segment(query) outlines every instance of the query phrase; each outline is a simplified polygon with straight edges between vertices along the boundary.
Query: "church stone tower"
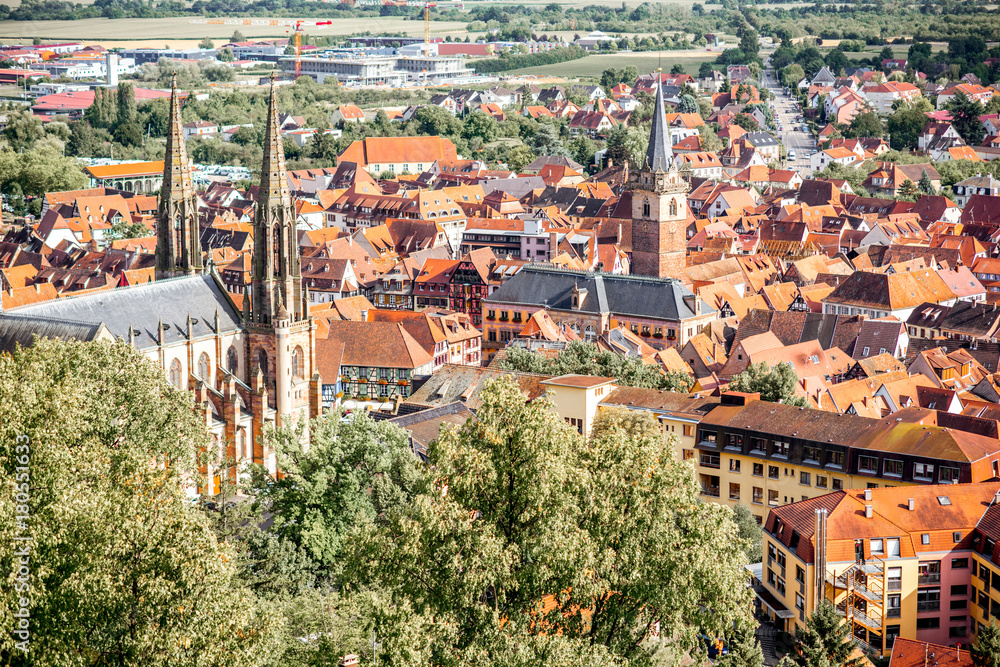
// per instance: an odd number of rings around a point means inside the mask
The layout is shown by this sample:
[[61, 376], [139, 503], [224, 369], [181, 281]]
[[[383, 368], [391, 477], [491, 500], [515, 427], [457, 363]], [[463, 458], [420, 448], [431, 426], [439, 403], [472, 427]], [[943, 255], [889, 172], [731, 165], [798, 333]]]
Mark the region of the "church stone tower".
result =
[[158, 208], [156, 258], [156, 278], [160, 279], [192, 274], [203, 270], [203, 266], [196, 196], [191, 177], [191, 171], [186, 152], [181, 114], [181, 106], [174, 74], [170, 102], [170, 126], [167, 136], [163, 179]]
[[316, 373], [315, 326], [308, 310], [308, 295], [302, 287], [295, 217], [290, 195], [279, 128], [275, 84], [272, 76], [268, 105], [260, 187], [254, 222], [254, 252], [249, 309], [244, 307], [247, 330], [247, 353], [253, 375], [260, 369], [263, 390], [267, 393], [269, 406], [274, 409], [279, 424], [290, 418], [293, 424], [300, 416], [319, 416], [320, 379]]
[[688, 184], [682, 177], [674, 160], [669, 132], [666, 122], [662, 86], [658, 85], [651, 133], [647, 152], [643, 166], [630, 186], [632, 193], [632, 274], [662, 278], [680, 278], [686, 266], [686, 229]]

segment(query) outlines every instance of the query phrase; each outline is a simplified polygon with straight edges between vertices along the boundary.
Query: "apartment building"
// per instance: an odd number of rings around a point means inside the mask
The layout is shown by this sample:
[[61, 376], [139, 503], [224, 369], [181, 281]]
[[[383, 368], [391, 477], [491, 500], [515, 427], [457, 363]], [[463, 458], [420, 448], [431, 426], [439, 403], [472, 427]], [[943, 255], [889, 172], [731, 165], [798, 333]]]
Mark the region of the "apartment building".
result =
[[681, 453], [684, 458], [695, 460], [703, 498], [729, 505], [746, 504], [761, 522], [770, 508], [807, 500], [833, 491], [898, 486], [980, 482], [1000, 475], [1000, 445], [995, 438], [926, 424], [896, 415], [878, 419], [815, 410], [760, 401], [757, 394], [723, 393], [720, 405], [705, 414], [698, 427], [697, 445]]
[[888, 656], [897, 638], [948, 645], [969, 643], [969, 628], [1000, 614], [1000, 596], [992, 586], [994, 575], [1000, 588], [1000, 568], [994, 559], [999, 512], [996, 502], [1000, 482], [838, 491], [770, 511], [764, 528], [763, 561], [755, 572], [758, 603], [780, 628], [792, 632], [801, 627], [823, 599], [833, 602], [863, 649]]

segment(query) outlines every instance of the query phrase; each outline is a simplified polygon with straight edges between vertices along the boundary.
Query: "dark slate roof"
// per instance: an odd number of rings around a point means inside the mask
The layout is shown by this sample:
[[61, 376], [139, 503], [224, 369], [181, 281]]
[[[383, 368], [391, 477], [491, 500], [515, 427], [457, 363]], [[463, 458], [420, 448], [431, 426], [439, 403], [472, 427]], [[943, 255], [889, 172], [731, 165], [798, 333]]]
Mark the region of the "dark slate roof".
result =
[[758, 148], [770, 146], [778, 146], [778, 141], [773, 136], [765, 132], [751, 132], [740, 138], [750, 142], [754, 147]]
[[539, 176], [527, 176], [508, 179], [492, 179], [483, 181], [479, 183], [486, 195], [499, 190], [519, 199], [533, 190], [546, 187], [544, 180]]
[[97, 292], [83, 296], [65, 298], [22, 307], [0, 314], [0, 333], [8, 326], [9, 316], [26, 316], [77, 325], [98, 325], [103, 323], [114, 337], [128, 340], [130, 325], [136, 332], [135, 344], [140, 350], [157, 345], [157, 324], [162, 321], [166, 328], [164, 334], [165, 343], [169, 344], [187, 338], [187, 316], [193, 318], [193, 334], [195, 338], [214, 334], [214, 317], [218, 310], [221, 332], [232, 332], [242, 328], [241, 315], [215, 277], [209, 273], [152, 282], [125, 288]]
[[42, 317], [23, 316], [7, 313], [0, 313], [0, 352], [14, 352], [17, 347], [31, 347], [35, 337], [68, 340], [90, 341], [110, 335], [105, 327], [99, 323], [74, 322]]
[[[674, 321], [681, 321], [696, 316], [684, 298], [693, 297], [693, 293], [676, 280], [533, 267], [527, 266], [486, 299], [489, 304], [509, 304], [541, 306], [557, 310], [571, 311], [573, 287], [588, 290], [579, 311], [593, 314], [612, 313]], [[701, 308], [703, 315], [716, 311], [702, 299]]]
[[740, 321], [733, 345], [748, 337], [770, 331], [785, 345], [793, 345], [798, 343], [816, 340], [824, 350], [836, 347], [851, 355], [860, 327], [861, 319], [855, 316], [814, 313], [771, 311], [763, 309], [751, 309]]
[[996, 304], [982, 304], [963, 301], [957, 303], [945, 314], [939, 326], [944, 329], [958, 331], [965, 335], [984, 337], [990, 334], [994, 329], [1000, 316], [1000, 311], [997, 310]]
[[669, 169], [673, 160], [672, 147], [665, 117], [664, 98], [663, 86], [657, 86], [657, 91], [653, 116], [653, 122], [643, 168], [652, 171], [665, 171]]
[[442, 426], [447, 425], [454, 427], [460, 427], [469, 419], [476, 415], [463, 403], [457, 401], [446, 405], [400, 416], [387, 420], [409, 432], [412, 450], [424, 461], [428, 459], [427, 455], [428, 447], [432, 441], [436, 440]]
[[458, 401], [474, 411], [480, 406], [480, 393], [489, 381], [503, 377], [511, 378], [530, 401], [544, 393], [545, 387], [540, 383], [551, 376], [480, 367], [446, 364], [428, 378], [406, 401], [403, 405], [414, 405], [438, 408]]

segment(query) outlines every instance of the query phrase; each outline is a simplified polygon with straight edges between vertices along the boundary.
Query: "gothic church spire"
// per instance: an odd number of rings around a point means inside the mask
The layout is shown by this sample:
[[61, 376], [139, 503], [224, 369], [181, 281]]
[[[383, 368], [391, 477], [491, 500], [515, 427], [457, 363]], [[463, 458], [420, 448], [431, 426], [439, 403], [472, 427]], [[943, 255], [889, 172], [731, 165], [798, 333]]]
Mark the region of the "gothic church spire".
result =
[[657, 88], [652, 127], [644, 165], [644, 169], [654, 172], [659, 171], [667, 171], [673, 164], [673, 156], [669, 130], [665, 117], [665, 108], [662, 89], [662, 82], [657, 71], [656, 82]]
[[186, 151], [181, 113], [181, 104], [175, 73], [172, 78], [169, 127], [167, 135], [163, 177], [158, 208], [157, 227], [156, 268], [157, 278], [166, 278], [198, 272], [203, 269], [196, 195], [192, 182], [190, 165]]
[[292, 321], [301, 321], [308, 317], [301, 298], [301, 275], [295, 217], [291, 201], [279, 124], [275, 82], [272, 75], [269, 94], [260, 185], [254, 225], [254, 252], [252, 282], [251, 319], [255, 324], [270, 324], [276, 317], [281, 304], [285, 304]]

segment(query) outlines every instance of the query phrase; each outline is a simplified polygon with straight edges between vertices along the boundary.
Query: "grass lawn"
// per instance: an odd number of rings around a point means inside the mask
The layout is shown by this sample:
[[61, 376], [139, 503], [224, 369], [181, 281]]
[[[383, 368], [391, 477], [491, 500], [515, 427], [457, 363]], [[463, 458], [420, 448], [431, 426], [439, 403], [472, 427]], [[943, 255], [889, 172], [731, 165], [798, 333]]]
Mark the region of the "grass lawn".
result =
[[578, 77], [582, 78], [591, 77], [598, 78], [606, 68], [620, 68], [631, 65], [636, 66], [641, 73], [652, 73], [659, 67], [668, 72], [676, 63], [680, 63], [688, 74], [697, 75], [701, 62], [714, 62], [719, 52], [714, 52], [687, 50], [689, 51], [638, 52], [592, 55], [579, 59], [562, 63], [519, 69], [503, 74], [556, 76], [567, 78]]

